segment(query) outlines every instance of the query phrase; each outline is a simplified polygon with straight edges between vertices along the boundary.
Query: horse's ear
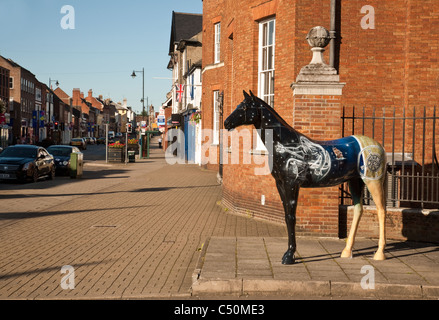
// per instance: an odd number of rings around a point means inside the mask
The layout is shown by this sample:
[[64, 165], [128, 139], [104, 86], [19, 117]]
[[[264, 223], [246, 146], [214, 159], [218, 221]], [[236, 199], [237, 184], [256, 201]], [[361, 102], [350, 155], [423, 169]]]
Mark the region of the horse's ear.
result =
[[244, 96], [246, 100], [251, 97], [249, 95], [247, 92], [243, 91]]
[[251, 90], [250, 89], [250, 93], [252, 101], [255, 102], [257, 101], [257, 97], [255, 96]]

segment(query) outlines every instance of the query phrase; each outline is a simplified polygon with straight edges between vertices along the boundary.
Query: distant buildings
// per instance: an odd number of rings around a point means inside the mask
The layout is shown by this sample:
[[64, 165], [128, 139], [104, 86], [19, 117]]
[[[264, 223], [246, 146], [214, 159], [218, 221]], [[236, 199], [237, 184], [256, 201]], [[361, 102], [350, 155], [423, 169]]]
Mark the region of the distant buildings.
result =
[[91, 89], [86, 97], [79, 89], [73, 89], [71, 97], [59, 87], [54, 90], [38, 80], [33, 73], [11, 59], [0, 56], [0, 146], [4, 148], [9, 145], [18, 143], [45, 144], [48, 139], [50, 143], [69, 144], [72, 138], [90, 136], [97, 137], [105, 135], [105, 125], [109, 124], [109, 130], [117, 132], [125, 132], [127, 122], [133, 121], [134, 117], [132, 110], [127, 105], [126, 101], [122, 104], [113, 102], [109, 99], [103, 100], [102, 96], [94, 97]]

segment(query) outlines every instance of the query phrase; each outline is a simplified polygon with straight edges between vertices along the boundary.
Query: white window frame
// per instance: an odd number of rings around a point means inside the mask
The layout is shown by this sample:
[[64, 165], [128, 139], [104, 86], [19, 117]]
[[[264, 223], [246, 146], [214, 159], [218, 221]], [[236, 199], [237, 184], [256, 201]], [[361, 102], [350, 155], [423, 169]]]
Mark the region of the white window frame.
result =
[[221, 23], [219, 22], [214, 25], [214, 63], [220, 63], [220, 59], [221, 47], [220, 43], [221, 41]]
[[213, 144], [215, 145], [219, 145], [220, 127], [220, 112], [219, 107], [220, 109], [219, 102], [219, 96], [220, 92], [220, 90], [213, 91]]
[[275, 41], [276, 35], [275, 31], [276, 27], [276, 18], [270, 18], [259, 23], [259, 50], [258, 83], [259, 83], [258, 92], [259, 97], [269, 104], [270, 106], [274, 107], [274, 88], [275, 66]]
[[[273, 108], [274, 106], [274, 87], [275, 65], [275, 58], [276, 18], [270, 18], [259, 23], [259, 29], [258, 76], [258, 96]], [[258, 134], [256, 141], [256, 146], [254, 146], [255, 150], [260, 151], [268, 151], [259, 135]], [[266, 82], [268, 77], [268, 83]]]

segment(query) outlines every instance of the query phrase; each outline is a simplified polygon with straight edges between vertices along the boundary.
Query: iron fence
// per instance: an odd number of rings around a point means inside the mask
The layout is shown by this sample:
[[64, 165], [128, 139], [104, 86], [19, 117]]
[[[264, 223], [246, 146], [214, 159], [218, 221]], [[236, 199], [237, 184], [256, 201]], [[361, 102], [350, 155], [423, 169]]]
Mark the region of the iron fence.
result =
[[[387, 156], [387, 207], [439, 208], [439, 165], [436, 151], [437, 135], [436, 128], [437, 116], [436, 107], [406, 108], [365, 107], [361, 108], [351, 107], [343, 107], [342, 124], [343, 136], [354, 135], [366, 135], [380, 142], [386, 150]], [[341, 204], [352, 204], [347, 184], [343, 184], [340, 188]], [[374, 204], [371, 197], [365, 187], [364, 204]]]

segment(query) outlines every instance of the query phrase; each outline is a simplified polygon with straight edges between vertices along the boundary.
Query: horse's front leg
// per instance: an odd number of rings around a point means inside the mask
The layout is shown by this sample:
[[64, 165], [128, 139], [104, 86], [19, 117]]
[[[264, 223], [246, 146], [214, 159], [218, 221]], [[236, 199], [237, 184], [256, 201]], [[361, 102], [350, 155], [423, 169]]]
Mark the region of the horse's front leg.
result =
[[296, 249], [296, 237], [295, 233], [296, 221], [296, 213], [299, 190], [300, 189], [298, 185], [288, 186], [285, 192], [285, 203], [284, 207], [285, 211], [285, 219], [287, 227], [288, 233], [288, 250], [284, 255], [282, 259], [282, 264], [287, 265], [294, 264], [295, 260], [294, 256]]

